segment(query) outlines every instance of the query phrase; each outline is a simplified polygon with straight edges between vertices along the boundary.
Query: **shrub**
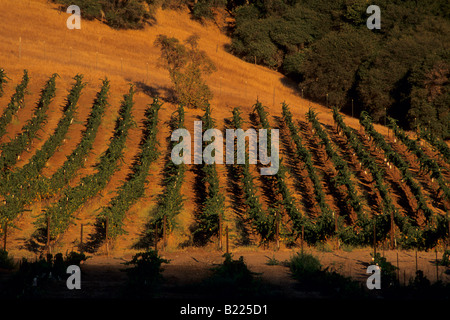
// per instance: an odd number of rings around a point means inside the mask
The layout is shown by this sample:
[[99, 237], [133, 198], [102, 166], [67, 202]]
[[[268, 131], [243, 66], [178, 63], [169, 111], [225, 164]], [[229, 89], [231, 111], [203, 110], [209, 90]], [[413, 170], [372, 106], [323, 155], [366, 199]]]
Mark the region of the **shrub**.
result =
[[320, 262], [317, 258], [310, 254], [302, 253], [298, 253], [291, 258], [289, 265], [291, 271], [295, 279], [300, 280], [298, 281], [303, 281], [310, 277], [315, 277], [320, 271], [322, 266], [321, 266]]
[[253, 274], [247, 267], [242, 256], [238, 260], [234, 260], [231, 254], [227, 254], [223, 254], [225, 258], [224, 263], [213, 269], [214, 277], [230, 285], [238, 287], [242, 286], [245, 287], [250, 285], [253, 281]]
[[83, 19], [92, 20], [101, 18], [102, 5], [102, 1], [92, 0], [53, 0], [53, 2], [61, 4], [61, 9], [65, 10], [71, 5], [77, 5], [81, 11], [81, 15]]
[[125, 1], [109, 0], [53, 0], [53, 2], [61, 4], [61, 9], [65, 10], [69, 5], [76, 5], [80, 7], [82, 18], [90, 20], [96, 19], [104, 21], [105, 23], [113, 28], [120, 29], [142, 29], [146, 23], [150, 23], [154, 21], [154, 12], [157, 6], [161, 6], [160, 1], [150, 0], [129, 0]]
[[5, 286], [0, 287], [0, 297], [13, 298], [29, 298], [42, 297], [52, 284], [63, 284], [67, 278], [66, 270], [69, 265], [78, 265], [88, 258], [83, 254], [72, 252], [64, 257], [61, 253], [55, 255], [47, 254], [45, 257], [41, 256], [33, 262], [29, 262], [26, 258], [23, 258], [19, 265], [19, 268], [5, 284]]
[[225, 7], [228, 1], [224, 0], [199, 0], [193, 5], [192, 10], [192, 17], [196, 20], [201, 20], [199, 21], [208, 20], [213, 20], [214, 18], [214, 14], [213, 9], [219, 7]]
[[153, 294], [161, 283], [162, 279], [161, 273], [163, 270], [161, 266], [164, 263], [169, 263], [169, 260], [162, 259], [155, 250], [150, 250], [145, 252], [140, 252], [133, 256], [132, 260], [125, 263], [125, 265], [131, 265], [134, 267], [124, 269], [128, 277], [128, 289], [131, 294], [141, 295], [142, 294]]
[[290, 269], [294, 278], [299, 281], [303, 289], [317, 291], [328, 296], [343, 298], [351, 298], [360, 297], [363, 295], [363, 291], [359, 283], [347, 277], [341, 275], [334, 271], [329, 271], [328, 268], [323, 269], [318, 259], [311, 254], [297, 253], [289, 262]]
[[0, 269], [12, 269], [14, 266], [14, 261], [12, 257], [8, 255], [8, 253], [6, 250], [0, 249]]
[[187, 38], [184, 45], [176, 38], [170, 38], [165, 35], [159, 35], [153, 44], [161, 49], [161, 56], [165, 67], [168, 71], [175, 90], [176, 96], [179, 104], [192, 108], [204, 108], [208, 105], [208, 101], [214, 96], [203, 78], [204, 75], [210, 74], [217, 69], [214, 64], [204, 51], [199, 50], [198, 45], [199, 36], [193, 35]]
[[449, 267], [450, 265], [450, 258], [449, 260], [450, 254], [450, 250], [445, 250], [445, 252], [444, 252], [441, 260], [437, 262], [439, 265]]
[[227, 253], [223, 255], [225, 259], [223, 263], [212, 269], [213, 274], [203, 282], [204, 288], [207, 292], [215, 291], [219, 293], [219, 296], [226, 297], [232, 297], [265, 296], [270, 295], [273, 291], [261, 282], [259, 278], [255, 277], [257, 274], [249, 270], [242, 256], [238, 260], [233, 259], [232, 254]]
[[381, 271], [381, 281], [383, 288], [388, 288], [398, 284], [397, 273], [396, 274], [397, 267], [396, 267], [389, 262], [388, 262], [386, 258], [381, 256], [378, 252], [373, 258], [373, 263], [380, 267]]

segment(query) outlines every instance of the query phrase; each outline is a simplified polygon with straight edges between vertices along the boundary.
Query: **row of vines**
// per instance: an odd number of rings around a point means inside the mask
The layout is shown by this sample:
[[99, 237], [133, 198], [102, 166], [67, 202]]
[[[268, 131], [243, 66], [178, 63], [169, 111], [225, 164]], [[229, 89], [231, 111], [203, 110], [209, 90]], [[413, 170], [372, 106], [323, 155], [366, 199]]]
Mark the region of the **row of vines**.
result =
[[[40, 174], [49, 159], [62, 144], [65, 138], [71, 124], [72, 124], [76, 114], [78, 101], [82, 90], [85, 85], [82, 81], [82, 76], [79, 75], [74, 78], [75, 82], [67, 97], [66, 103], [63, 107], [63, 115], [53, 133], [45, 142], [42, 146], [24, 166], [15, 170], [9, 170], [5, 172], [0, 184], [0, 191], [4, 198], [3, 203], [0, 207], [0, 217], [2, 225], [14, 220], [23, 210], [24, 206], [33, 201], [38, 193], [37, 188], [41, 185], [38, 181], [42, 178]], [[43, 91], [43, 95], [49, 94], [49, 87], [51, 95], [53, 90], [53, 76]], [[4, 158], [9, 158], [6, 153]], [[17, 141], [21, 140], [12, 140], [12, 142]]]
[[127, 177], [123, 184], [118, 188], [116, 196], [110, 201], [107, 207], [104, 207], [98, 215], [97, 226], [105, 226], [109, 229], [103, 231], [105, 234], [107, 230], [108, 238], [114, 240], [120, 235], [125, 233], [123, 220], [130, 207], [139, 199], [144, 195], [148, 175], [150, 171], [150, 166], [158, 157], [157, 143], [158, 121], [158, 113], [162, 105], [156, 97], [145, 113], [145, 117], [143, 135], [140, 145], [141, 150], [135, 158], [131, 168], [131, 172]]
[[104, 189], [111, 177], [119, 168], [118, 162], [123, 158], [123, 154], [129, 130], [134, 124], [132, 115], [134, 88], [131, 86], [128, 93], [124, 95], [116, 122], [114, 133], [109, 142], [108, 149], [101, 156], [95, 167], [97, 171], [94, 173], [83, 177], [77, 185], [73, 187], [69, 186], [62, 190], [59, 200], [48, 205], [40, 215], [36, 221], [36, 230], [33, 238], [39, 245], [39, 242], [43, 243], [54, 242], [65, 232], [74, 218], [74, 213], [84, 204], [95, 196]]
[[[368, 142], [347, 125], [338, 109], [334, 108], [332, 114], [338, 132], [343, 134], [348, 146], [359, 161], [361, 167], [369, 171], [374, 192], [379, 196], [379, 214], [370, 211], [349, 163], [341, 155], [338, 145], [333, 143], [315, 111], [311, 109], [305, 115], [315, 143], [322, 146], [330, 166], [332, 192], [334, 197], [343, 197], [339, 216], [331, 207], [324, 188], [325, 180], [314, 163], [312, 153], [301, 137], [301, 131], [288, 106], [283, 102], [281, 119], [292, 147], [294, 160], [308, 173], [304, 179], [312, 186], [310, 196], [314, 203], [315, 210], [304, 213], [290, 185], [291, 173], [280, 157], [276, 174], [258, 177], [262, 187], [257, 184], [250, 163], [250, 151], [245, 147], [245, 162], [233, 164], [233, 174], [240, 191], [245, 218], [262, 244], [281, 239], [288, 245], [295, 244], [300, 236], [310, 244], [336, 237], [344, 243], [355, 244], [370, 244], [376, 231], [376, 240], [385, 240], [390, 232], [392, 245], [396, 229], [395, 241], [405, 247], [430, 248], [449, 235], [449, 221], [445, 213], [433, 211], [429, 200], [407, 162], [373, 126], [372, 120], [366, 112], [361, 112], [360, 123], [373, 148], [381, 149], [388, 169], [392, 163], [401, 175], [401, 183], [409, 189], [415, 213], [399, 210], [394, 201], [386, 178], [388, 174], [367, 146]], [[78, 102], [86, 85], [82, 75], [77, 75], [62, 107], [62, 115], [55, 129], [22, 167], [16, 167], [22, 153], [28, 151], [47, 123], [49, 109], [55, 96], [58, 74], [53, 74], [44, 84], [32, 115], [16, 136], [0, 145], [0, 228], [10, 225], [36, 201], [43, 201], [46, 205], [35, 221], [35, 231], [32, 237], [33, 246], [41, 247], [58, 241], [76, 219], [76, 212], [105, 188], [122, 162], [130, 129], [135, 125], [132, 114], [135, 91], [133, 85], [123, 97], [113, 132], [106, 151], [102, 153], [95, 165], [96, 172], [83, 177], [74, 186], [70, 185], [91, 154], [102, 119], [108, 107], [109, 80], [104, 79], [94, 101], [79, 142], [62, 165], [49, 177], [44, 177], [42, 173], [49, 160], [64, 143], [72, 124], [77, 117]], [[159, 156], [158, 143], [159, 113], [163, 104], [156, 98], [146, 109], [139, 149], [129, 169], [130, 173], [116, 190], [110, 201], [96, 213], [95, 230], [90, 244], [97, 248], [105, 240], [114, 240], [126, 233], [126, 215], [132, 205], [144, 196], [148, 178]], [[215, 163], [209, 163], [204, 157], [200, 164], [192, 167], [195, 176], [196, 210], [191, 228], [192, 243], [202, 246], [221, 234], [223, 220], [230, 219], [226, 205], [226, 197], [219, 182], [221, 171]], [[149, 213], [149, 220], [143, 231], [147, 239], [143, 246], [153, 245], [163, 232], [172, 233], [177, 226], [177, 217], [183, 210], [185, 199], [182, 188], [188, 168], [187, 164], [174, 164], [171, 152], [179, 142], [167, 136], [167, 149], [161, 176], [161, 191]], [[448, 202], [450, 198], [450, 189], [438, 163], [390, 119], [390, 127], [396, 136], [417, 159], [421, 169], [437, 186], [437, 197]], [[276, 134], [269, 121], [269, 114], [264, 106], [257, 100], [250, 115], [260, 134], [266, 135], [268, 143], [266, 150], [259, 150], [260, 159], [255, 169], [265, 168], [264, 154], [274, 156], [278, 149], [271, 149], [273, 142], [279, 148]], [[29, 78], [26, 69], [0, 119], [0, 138], [4, 135], [13, 117], [24, 104]], [[216, 127], [210, 106], [206, 106], [202, 118], [203, 156], [210, 151], [213, 156], [217, 150], [207, 138], [206, 131]], [[447, 163], [449, 146], [424, 132], [419, 136], [424, 138]], [[185, 128], [185, 109], [180, 105], [172, 115], [169, 124], [171, 132]], [[230, 127], [243, 131], [243, 118], [240, 108], [233, 108]], [[0, 73], [0, 96], [9, 79], [1, 68]], [[424, 222], [418, 220], [420, 212], [425, 218]]]

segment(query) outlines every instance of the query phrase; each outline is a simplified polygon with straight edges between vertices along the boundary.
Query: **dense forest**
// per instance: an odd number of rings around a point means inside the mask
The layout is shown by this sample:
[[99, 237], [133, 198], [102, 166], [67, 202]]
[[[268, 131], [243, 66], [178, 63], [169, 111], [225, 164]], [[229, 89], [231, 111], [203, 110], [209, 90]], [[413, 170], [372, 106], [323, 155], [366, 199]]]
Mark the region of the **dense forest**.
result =
[[[299, 90], [305, 97], [331, 107], [336, 106], [346, 113], [358, 116], [361, 111], [367, 111], [375, 121], [384, 123], [387, 117], [395, 117], [403, 128], [426, 130], [441, 138], [450, 139], [450, 3], [446, 0], [376, 0], [369, 2], [364, 0], [167, 0], [54, 0], [63, 4], [79, 4], [85, 18], [98, 18], [102, 12], [106, 23], [115, 28], [142, 28], [147, 24], [155, 24], [154, 12], [158, 7], [174, 9], [189, 7], [193, 19], [204, 21], [215, 19], [217, 12], [225, 12], [234, 18], [234, 23], [226, 30], [232, 39], [229, 51], [247, 61], [263, 65], [278, 70], [298, 83]], [[381, 29], [368, 30], [366, 22], [370, 15], [366, 13], [367, 7], [372, 4], [381, 7]]]
[[[450, 20], [450, 3], [445, 0], [408, 1], [400, 0], [379, 1], [351, 0], [330, 1], [318, 0], [260, 0], [234, 9], [236, 25], [232, 33], [231, 51], [247, 61], [253, 61], [279, 70], [296, 80], [306, 96], [329, 106], [337, 106], [350, 113], [352, 101], [356, 115], [363, 110], [368, 111], [375, 120], [383, 123], [386, 115], [398, 119], [403, 126], [409, 129], [425, 128], [444, 138], [450, 138]], [[377, 4], [381, 10], [381, 30], [369, 30], [365, 24], [369, 15], [365, 12], [369, 4]]]

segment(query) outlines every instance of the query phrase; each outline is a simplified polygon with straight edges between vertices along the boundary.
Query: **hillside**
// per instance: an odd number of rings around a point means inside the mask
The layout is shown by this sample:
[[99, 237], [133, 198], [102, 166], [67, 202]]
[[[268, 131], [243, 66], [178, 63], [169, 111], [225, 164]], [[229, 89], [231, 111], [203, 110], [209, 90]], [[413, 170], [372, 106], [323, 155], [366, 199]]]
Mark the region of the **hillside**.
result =
[[[217, 129], [224, 129], [226, 119], [231, 118], [233, 108], [240, 105], [246, 128], [259, 123], [252, 123], [249, 115], [257, 99], [267, 107], [270, 125], [281, 128], [281, 103], [285, 102], [289, 107], [301, 130], [301, 136], [313, 154], [313, 164], [322, 177], [327, 202], [332, 209], [344, 215], [346, 201], [339, 197], [345, 191], [329, 189], [336, 170], [318, 140], [310, 133], [311, 128], [305, 116], [310, 107], [314, 108], [322, 125], [351, 169], [358, 194], [362, 197], [363, 206], [372, 215], [381, 213], [381, 198], [374, 190], [373, 179], [368, 178], [344, 139], [335, 129], [332, 112], [324, 107], [301, 98], [301, 94], [290, 80], [279, 73], [260, 66], [245, 62], [226, 52], [225, 47], [231, 42], [215, 23], [207, 22], [203, 25], [190, 19], [188, 12], [166, 10], [157, 12], [157, 24], [138, 31], [116, 31], [97, 21], [82, 21], [81, 30], [68, 30], [65, 25], [68, 14], [57, 11], [56, 7], [43, 0], [2, 1], [0, 13], [0, 61], [11, 80], [6, 86], [4, 95], [0, 100], [0, 111], [3, 111], [21, 78], [24, 68], [29, 71], [30, 85], [25, 108], [20, 110], [0, 142], [4, 143], [17, 134], [30, 117], [41, 88], [51, 74], [58, 72], [56, 98], [51, 104], [47, 123], [29, 150], [21, 155], [16, 164], [17, 169], [25, 165], [52, 134], [62, 114], [60, 109], [76, 74], [83, 74], [87, 85], [80, 98], [77, 116], [62, 145], [48, 161], [41, 175], [49, 177], [59, 168], [78, 143], [96, 93], [101, 87], [101, 79], [108, 77], [111, 86], [109, 104], [94, 142], [93, 151], [70, 184], [74, 187], [85, 177], [93, 173], [100, 156], [107, 148], [114, 129], [116, 116], [123, 96], [128, 90], [128, 84], [134, 84], [137, 92], [134, 97], [135, 105], [132, 112], [137, 125], [130, 129], [121, 166], [101, 192], [76, 212], [76, 219], [56, 244], [55, 252], [73, 249], [79, 241], [81, 223], [85, 226], [83, 231], [86, 238], [94, 233], [94, 225], [97, 212], [106, 205], [129, 173], [135, 156], [138, 152], [146, 107], [155, 95], [170, 101], [171, 87], [168, 73], [160, 66], [158, 49], [152, 46], [157, 34], [165, 34], [183, 40], [193, 34], [200, 35], [199, 45], [213, 60], [218, 70], [206, 79], [214, 94], [211, 106]], [[125, 219], [125, 235], [119, 237], [113, 248], [117, 255], [128, 252], [143, 230], [149, 211], [155, 204], [156, 195], [161, 191], [162, 170], [167, 147], [166, 140], [170, 133], [167, 123], [177, 107], [166, 101], [160, 112], [157, 138], [159, 143], [160, 159], [151, 165], [145, 196], [129, 210]], [[312, 189], [311, 182], [306, 181], [304, 168], [295, 161], [289, 135], [286, 130], [282, 152], [290, 171], [285, 181], [299, 205], [301, 211], [316, 215], [320, 214], [311, 209]], [[185, 197], [184, 207], [179, 217], [179, 227], [169, 239], [169, 248], [174, 249], [191, 239], [190, 229], [196, 209], [194, 183], [196, 178], [194, 168], [189, 168], [181, 191]], [[17, 228], [8, 232], [8, 248], [13, 254], [30, 255], [22, 246], [35, 230], [34, 221], [43, 208], [58, 199], [58, 195], [52, 199], [34, 202], [15, 222]], [[445, 216], [448, 205], [439, 194], [437, 182], [421, 170], [414, 155], [399, 143], [394, 147], [411, 165], [411, 171], [422, 187], [428, 204], [436, 215]], [[387, 185], [395, 206], [405, 217], [415, 210], [416, 202], [412, 193], [404, 184], [398, 171], [392, 170], [387, 175]], [[221, 189], [225, 195], [227, 221], [233, 240], [238, 238], [232, 194], [227, 187], [227, 167], [217, 166]], [[190, 130], [203, 111], [188, 109], [186, 113], [186, 127]], [[382, 151], [366, 141], [367, 146], [379, 165], [387, 168]], [[438, 158], [446, 182], [450, 177], [450, 166]], [[345, 117], [346, 124], [355, 129], [360, 130], [359, 120]], [[270, 195], [259, 191], [265, 208], [272, 206]], [[387, 138], [388, 132], [386, 127], [375, 125], [375, 129]], [[262, 190], [263, 179], [256, 178], [254, 183]], [[436, 153], [425, 145], [428, 154], [437, 159]], [[424, 217], [417, 213], [419, 222]], [[254, 176], [258, 172], [252, 168]]]

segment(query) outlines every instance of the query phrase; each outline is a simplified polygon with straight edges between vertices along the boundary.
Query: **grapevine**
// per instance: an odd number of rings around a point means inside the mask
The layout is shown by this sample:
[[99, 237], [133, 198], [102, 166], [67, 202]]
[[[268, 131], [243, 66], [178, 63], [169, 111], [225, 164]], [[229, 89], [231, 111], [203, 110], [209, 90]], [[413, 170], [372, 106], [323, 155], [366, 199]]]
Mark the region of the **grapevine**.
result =
[[417, 201], [418, 205], [417, 210], [422, 210], [427, 218], [427, 219], [432, 216], [432, 210], [429, 208], [423, 195], [420, 187], [417, 182], [413, 179], [409, 169], [409, 165], [393, 150], [391, 146], [387, 144], [382, 135], [377, 132], [376, 131], [373, 126], [372, 121], [367, 113], [363, 111], [361, 114], [360, 122], [365, 129], [368, 134], [373, 138], [375, 142], [384, 152], [387, 160], [395, 165], [400, 171], [402, 175], [404, 181], [408, 186], [411, 190]]
[[[123, 156], [123, 152], [128, 134], [129, 129], [134, 125], [131, 112], [133, 105], [134, 88], [131, 86], [128, 93], [124, 96], [119, 112], [114, 133], [110, 140], [108, 148], [101, 156], [99, 161], [96, 165], [97, 172], [82, 178], [79, 184], [74, 187], [69, 187], [63, 190], [60, 199], [56, 202], [48, 206], [36, 221], [37, 230], [32, 237], [38, 241], [46, 240], [53, 241], [66, 230], [73, 219], [73, 214], [88, 200], [92, 198], [105, 187], [112, 175], [119, 169], [118, 162]], [[52, 222], [48, 225], [50, 239], [46, 239], [46, 233], [47, 227], [46, 223], [48, 219]]]
[[436, 137], [432, 134], [423, 130], [420, 130], [420, 137], [425, 139], [428, 143], [430, 143], [433, 148], [437, 151], [444, 160], [446, 162], [450, 165], [450, 149], [446, 143], [442, 140]]
[[35, 108], [33, 117], [23, 126], [21, 131], [15, 138], [1, 146], [0, 167], [0, 172], [4, 172], [16, 163], [20, 154], [30, 146], [32, 140], [36, 137], [37, 133], [42, 127], [45, 124], [48, 117], [46, 113], [52, 100], [55, 96], [56, 87], [55, 80], [58, 74], [53, 74], [41, 91], [41, 95], [36, 108]]
[[[13, 117], [18, 111], [20, 108], [24, 107], [24, 100], [27, 88], [29, 81], [28, 71], [24, 69], [24, 72], [21, 83], [16, 86], [16, 89], [9, 103], [0, 118], [0, 138], [6, 133], [6, 127], [11, 121]], [[3, 78], [1, 81], [5, 81]]]
[[372, 121], [367, 112], [363, 111], [361, 114], [360, 123], [364, 127], [366, 132], [371, 136], [377, 145], [383, 149], [386, 159], [398, 168], [402, 175], [402, 181], [408, 185], [416, 199], [418, 204], [417, 209], [423, 211], [427, 220], [426, 226], [422, 229], [413, 225], [407, 217], [396, 216], [396, 221], [403, 233], [411, 235], [406, 242], [410, 245], [427, 248], [434, 246], [438, 240], [446, 237], [448, 233], [448, 219], [440, 215], [433, 215], [432, 210], [428, 206], [419, 186], [416, 181], [412, 178], [408, 165], [386, 142], [383, 136], [374, 129]]
[[360, 219], [366, 215], [364, 211], [360, 200], [362, 197], [358, 193], [354, 185], [351, 177], [351, 173], [346, 163], [338, 154], [334, 149], [326, 133], [321, 127], [320, 123], [318, 122], [316, 113], [311, 109], [307, 112], [307, 118], [312, 125], [314, 130], [316, 134], [320, 139], [325, 148], [325, 150], [335, 167], [337, 171], [337, 175], [334, 181], [337, 188], [342, 185], [346, 186], [348, 196], [347, 200], [357, 215], [359, 219]]
[[[263, 240], [272, 238], [274, 234], [274, 225], [273, 216], [267, 214], [263, 209], [259, 197], [256, 193], [256, 188], [254, 182], [253, 183], [254, 178], [250, 171], [248, 152], [245, 149], [245, 163], [242, 165], [236, 165], [236, 167], [240, 167], [243, 169], [238, 171], [238, 176], [240, 181], [241, 179], [243, 186], [244, 198], [244, 202], [246, 206], [246, 211], [249, 218], [252, 222], [255, 228]], [[240, 115], [241, 113], [239, 108], [234, 108], [232, 112], [233, 116], [232, 122], [235, 129], [242, 129], [242, 119]]]
[[[305, 219], [302, 214], [298, 209], [294, 199], [290, 191], [285, 182], [286, 174], [287, 169], [283, 166], [282, 159], [279, 159], [279, 169], [277, 173], [273, 176], [269, 177], [273, 182], [277, 188], [278, 192], [282, 197], [281, 203], [286, 213], [289, 217], [293, 224], [292, 237], [297, 238], [301, 231], [301, 227], [305, 225]], [[272, 140], [271, 139], [270, 134], [271, 127], [267, 117], [268, 113], [260, 102], [257, 102], [254, 106], [254, 111], [259, 117], [261, 125], [264, 129], [268, 130], [268, 141]], [[270, 147], [271, 143], [268, 143], [268, 153], [271, 153]], [[281, 218], [278, 215], [276, 218], [277, 219]]]
[[[0, 206], [0, 213], [9, 212], [9, 217], [14, 218], [21, 212], [25, 211], [25, 207], [37, 199], [47, 199], [54, 195], [70, 181], [74, 176], [77, 170], [83, 165], [86, 158], [91, 150], [99, 126], [107, 104], [107, 95], [109, 88], [109, 80], [104, 80], [101, 90], [97, 93], [97, 97], [95, 101], [87, 121], [86, 127], [82, 134], [82, 139], [61, 167], [49, 178], [44, 177], [40, 175], [32, 177], [27, 183], [21, 185], [13, 191], [7, 197], [7, 201], [4, 205]], [[26, 174], [25, 170], [23, 173]]]
[[[351, 129], [345, 123], [342, 116], [339, 112], [337, 108], [333, 108], [333, 117], [336, 124], [337, 124], [338, 130], [343, 132], [348, 142], [358, 158], [362, 166], [368, 169], [372, 176], [383, 203], [383, 216], [376, 217], [377, 221], [376, 221], [378, 233], [377, 238], [380, 239], [385, 237], [389, 227], [388, 228], [390, 220], [400, 219], [400, 215], [393, 203], [388, 190], [384, 182], [384, 178], [385, 172], [377, 163]], [[370, 240], [371, 234], [371, 225], [366, 216], [360, 216], [358, 222], [366, 227], [364, 231], [366, 243]]]
[[9, 172], [6, 177], [0, 184], [0, 189], [3, 194], [8, 193], [9, 194], [18, 192], [25, 186], [30, 185], [33, 180], [37, 177], [46, 164], [48, 160], [54, 153], [59, 146], [63, 143], [70, 126], [75, 118], [78, 102], [81, 92], [85, 85], [82, 81], [83, 76], [78, 75], [74, 77], [75, 82], [67, 97], [66, 103], [63, 108], [64, 113], [52, 135], [48, 138], [44, 144], [33, 156], [30, 161], [21, 168], [12, 172]]
[[21, 168], [11, 172], [9, 170], [0, 183], [0, 190], [4, 195], [5, 198], [1, 207], [0, 205], [0, 216], [1, 222], [6, 222], [14, 220], [18, 214], [22, 212], [25, 205], [34, 199], [35, 192], [31, 190], [39, 185], [38, 181], [40, 177], [40, 173], [48, 160], [62, 143], [73, 120], [76, 112], [78, 100], [82, 90], [85, 85], [82, 81], [82, 76], [78, 75], [74, 78], [76, 81], [67, 98], [66, 104], [63, 108], [64, 114], [60, 120], [53, 134], [35, 154], [28, 163]]
[[[163, 171], [164, 175], [162, 183], [163, 191], [159, 194], [157, 203], [154, 209], [152, 209], [150, 213], [151, 217], [146, 228], [146, 234], [148, 238], [151, 238], [154, 234], [156, 227], [159, 231], [160, 235], [163, 231], [164, 218], [166, 218], [166, 232], [171, 233], [176, 226], [175, 218], [181, 211], [183, 207], [184, 199], [181, 193], [181, 189], [184, 180], [186, 168], [185, 164], [181, 163], [177, 165], [171, 160], [171, 152], [173, 148], [178, 142], [176, 141], [170, 141], [168, 151], [166, 162]], [[184, 128], [185, 113], [184, 108], [181, 104], [171, 118], [170, 123], [171, 131]]]
[[415, 154], [420, 164], [421, 169], [430, 173], [433, 180], [436, 179], [441, 191], [443, 192], [445, 198], [450, 202], [450, 190], [442, 174], [439, 166], [434, 160], [427, 156], [423, 150], [418, 146], [416, 142], [408, 137], [401, 128], [399, 128], [394, 119], [389, 118], [390, 125], [395, 135], [407, 148], [407, 149]]
[[4, 93], [4, 88], [9, 79], [5, 72], [3, 68], [1, 68], [0, 71], [0, 97], [2, 97]]
[[313, 165], [311, 154], [308, 149], [304, 147], [302, 140], [298, 133], [298, 129], [295, 125], [292, 119], [292, 115], [287, 104], [283, 103], [282, 106], [282, 113], [284, 121], [290, 131], [291, 137], [296, 147], [295, 151], [298, 158], [304, 163], [308, 173], [308, 175], [314, 186], [314, 193], [316, 201], [320, 208], [321, 212], [318, 222], [308, 224], [305, 230], [305, 236], [313, 242], [316, 240], [323, 240], [327, 235], [331, 235], [334, 231], [333, 217], [334, 213], [329, 206], [325, 199], [325, 194], [322, 187], [321, 181]]
[[136, 156], [135, 160], [131, 168], [131, 172], [128, 176], [125, 181], [118, 189], [117, 194], [110, 202], [108, 206], [104, 208], [99, 214], [98, 223], [103, 224], [108, 220], [108, 237], [113, 240], [125, 232], [123, 228], [123, 220], [126, 213], [135, 202], [144, 195], [146, 180], [149, 172], [150, 166], [158, 157], [157, 144], [157, 139], [158, 111], [162, 105], [156, 97], [151, 105], [145, 112], [146, 119], [144, 123], [143, 137], [140, 144], [141, 149], [140, 153]]
[[[200, 205], [200, 211], [196, 218], [196, 228], [193, 233], [195, 239], [194, 241], [198, 243], [204, 243], [213, 235], [219, 234], [219, 221], [224, 214], [225, 198], [220, 189], [219, 180], [215, 164], [210, 164], [202, 163], [200, 170], [201, 183], [205, 185], [204, 195]], [[201, 119], [206, 130], [214, 128], [214, 121], [211, 116], [211, 109], [209, 105], [205, 107], [205, 112]]]

